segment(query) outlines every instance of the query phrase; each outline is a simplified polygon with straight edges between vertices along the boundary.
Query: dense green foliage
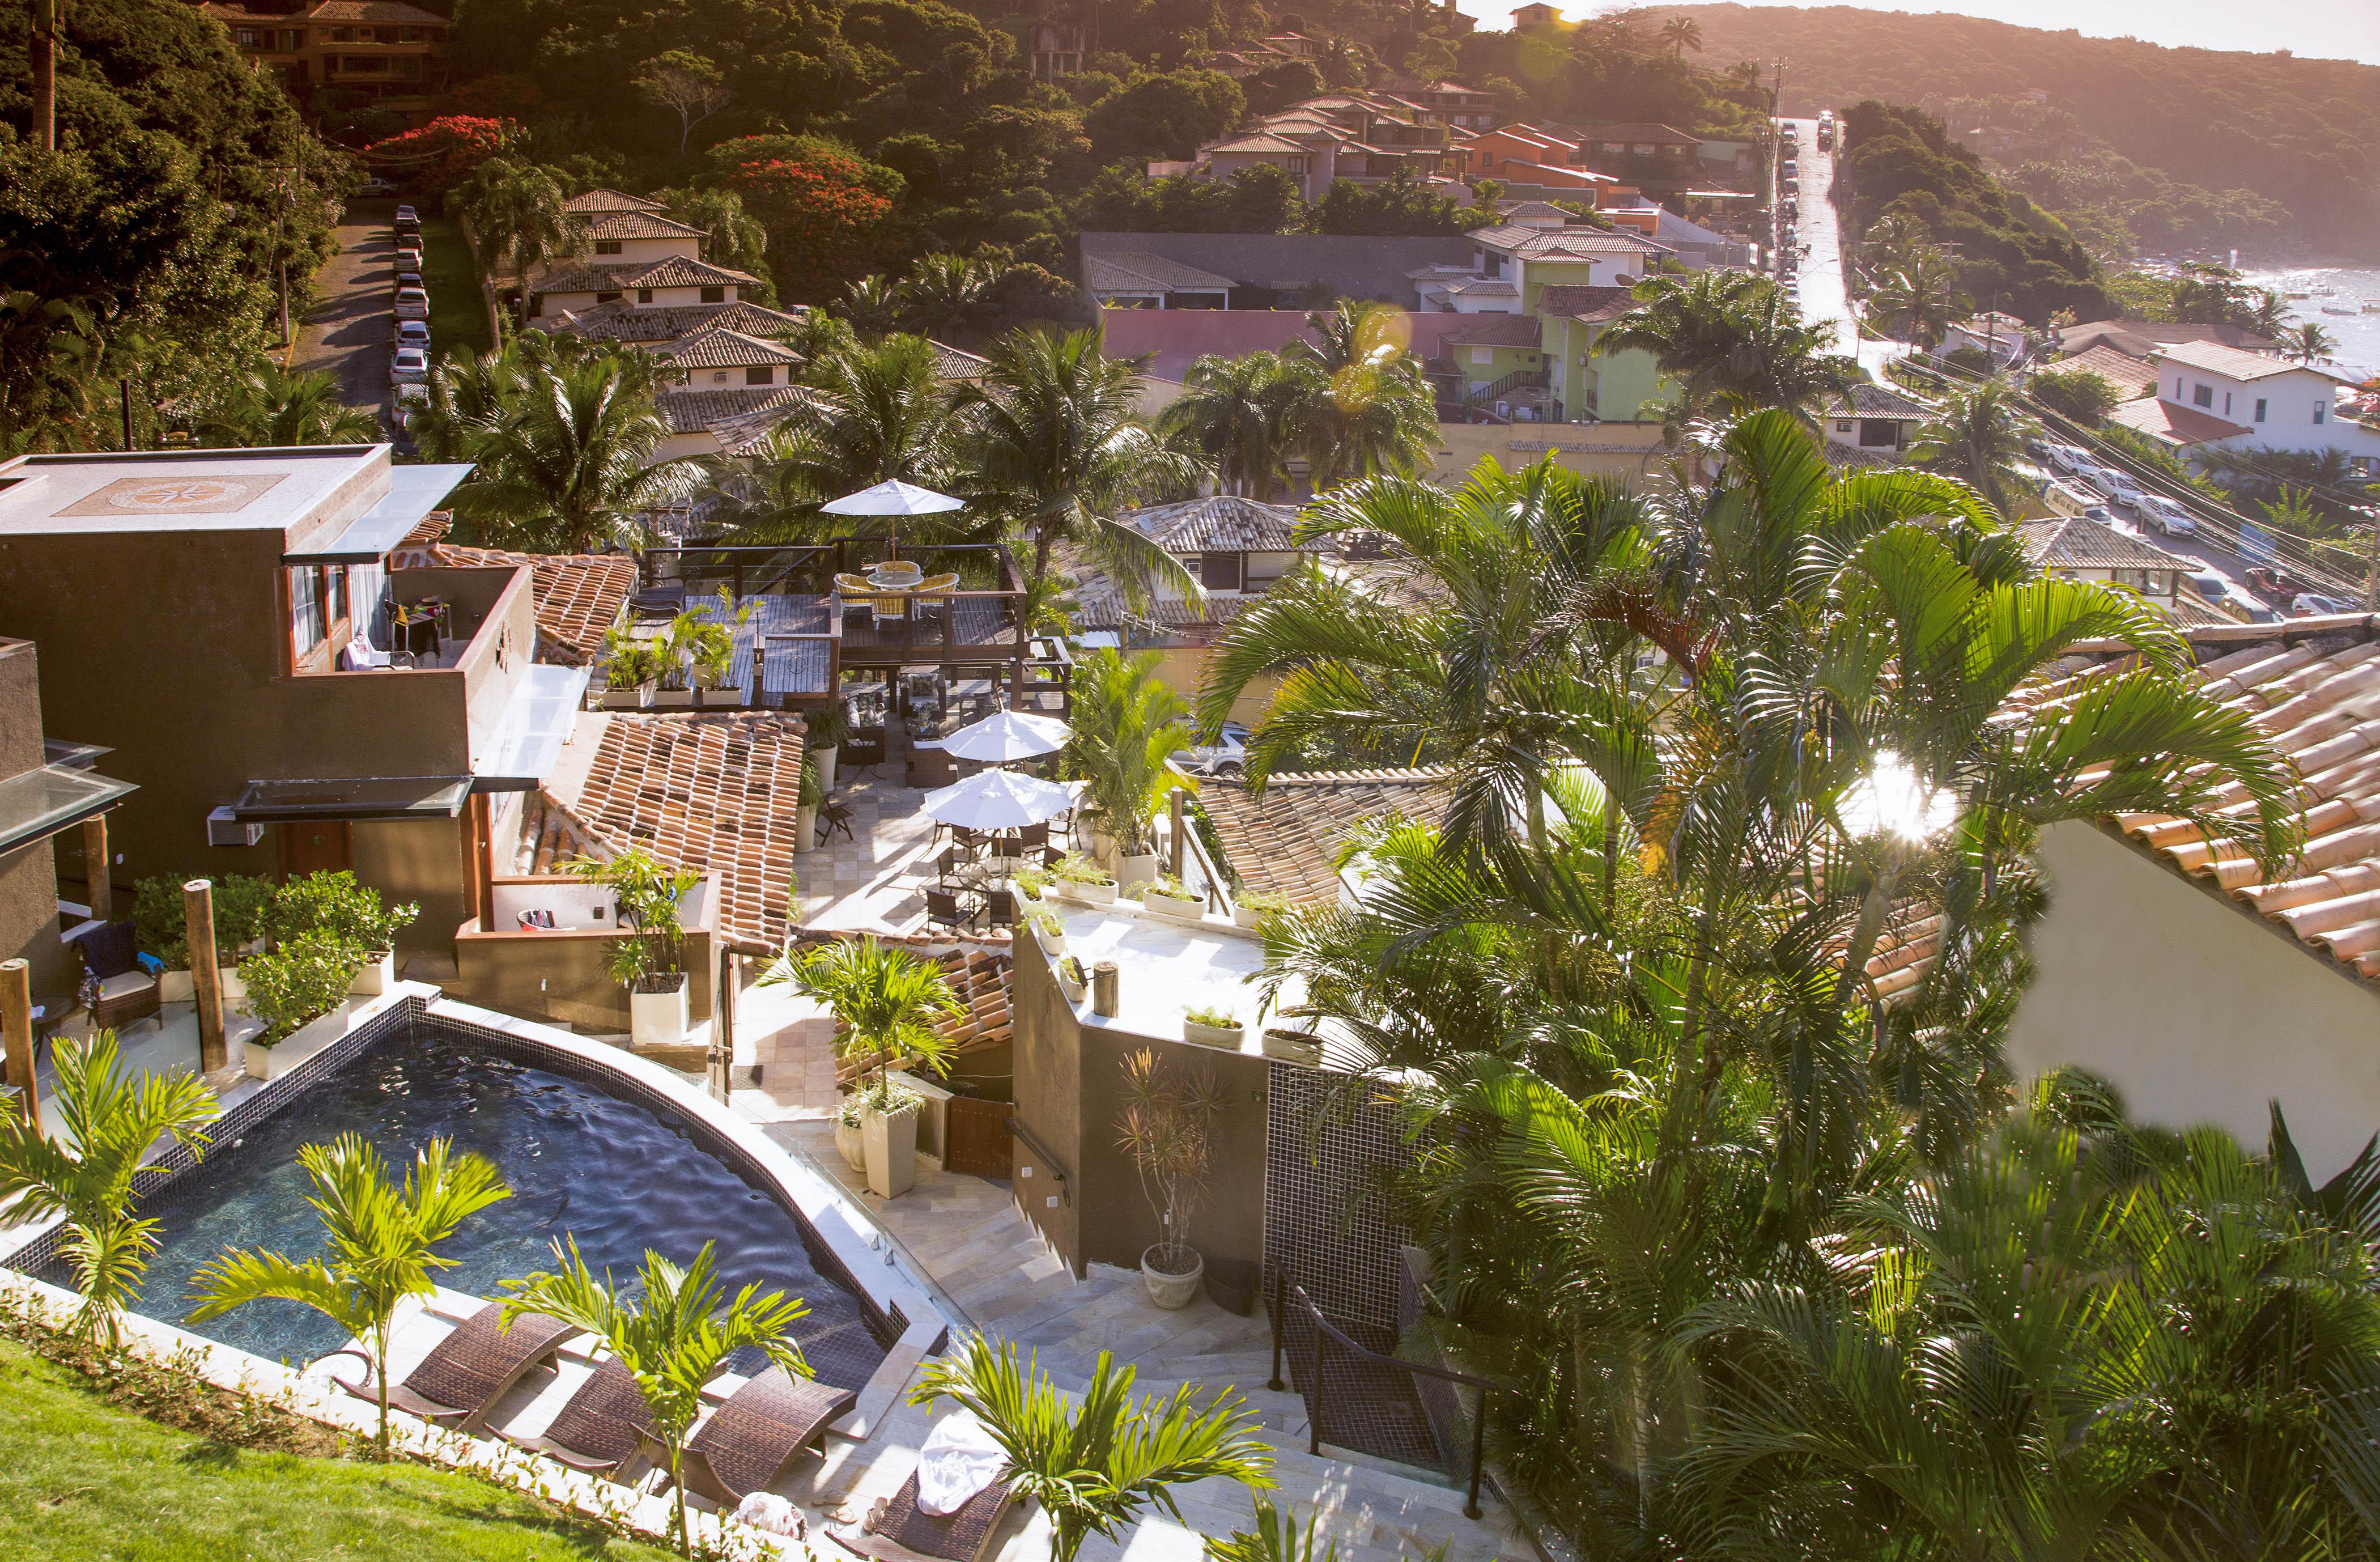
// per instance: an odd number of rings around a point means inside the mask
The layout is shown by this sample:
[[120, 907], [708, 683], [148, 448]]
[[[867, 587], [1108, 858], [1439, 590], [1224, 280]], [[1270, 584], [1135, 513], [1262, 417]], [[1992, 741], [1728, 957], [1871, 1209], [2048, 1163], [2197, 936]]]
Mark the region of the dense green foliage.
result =
[[1958, 288], [1979, 303], [1990, 303], [2027, 319], [2041, 320], [2060, 310], [2071, 310], [2079, 319], [2097, 319], [2111, 312], [2097, 264], [2060, 222], [1995, 177], [1976, 154], [1951, 140], [1938, 121], [1916, 109], [1868, 100], [1845, 114], [1839, 189], [1848, 188], [1847, 224], [1858, 234], [1888, 216], [1903, 216], [1937, 247], [1954, 246]]
[[[29, 142], [28, 8], [0, 7], [0, 454], [28, 447], [116, 448], [123, 435], [115, 400], [118, 377], [130, 376], [143, 406], [187, 397], [261, 339], [278, 260], [288, 259], [298, 304], [314, 260], [323, 253], [334, 198], [347, 181], [346, 160], [312, 139], [280, 87], [238, 60], [222, 26], [176, 0], [122, 0], [66, 7], [57, 89], [57, 153]], [[140, 419], [139, 441], [156, 434], [153, 413]]]
[[[2057, 171], [2028, 169], [2018, 184], [2062, 214], [2074, 200], [2116, 215], [2151, 250], [2171, 242], [2214, 246], [2272, 237], [2324, 249], [2369, 250], [2380, 238], [2380, 67], [2342, 60], [2163, 47], [2131, 38], [2100, 38], [1930, 12], [1720, 4], [1680, 7], [1701, 23], [1715, 58], [1786, 59], [1785, 107], [1805, 115], [1873, 97], [1960, 114], [1961, 130], [1988, 123], [2025, 128], [2014, 106], [2027, 92], [2046, 92], [2049, 139], [2019, 151], [2022, 161], [2056, 163]], [[2278, 207], [2289, 226], [2278, 234], [2265, 228], [2268, 204]], [[2239, 39], [2255, 46], [2253, 13], [2241, 12]]]

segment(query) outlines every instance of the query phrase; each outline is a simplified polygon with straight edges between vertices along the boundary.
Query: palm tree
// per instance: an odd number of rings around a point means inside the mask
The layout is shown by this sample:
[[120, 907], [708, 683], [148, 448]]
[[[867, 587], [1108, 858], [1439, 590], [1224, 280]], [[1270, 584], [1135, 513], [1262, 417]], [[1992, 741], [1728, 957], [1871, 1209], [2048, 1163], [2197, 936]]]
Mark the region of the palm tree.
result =
[[1004, 269], [989, 262], [949, 254], [934, 254], [922, 257], [892, 291], [904, 327], [926, 335], [953, 334], [989, 311]]
[[886, 1097], [888, 1070], [899, 1060], [913, 1058], [938, 1073], [945, 1071], [953, 1048], [942, 1027], [965, 1010], [935, 960], [908, 949], [880, 945], [872, 934], [855, 940], [835, 939], [804, 956], [787, 949], [758, 977], [758, 986], [785, 986], [827, 1007], [839, 1023], [838, 1050], [844, 1057], [867, 1064], [871, 1078], [859, 1093], [876, 1101]]
[[425, 383], [429, 399], [411, 414], [407, 428], [423, 460], [456, 464], [475, 461], [484, 433], [504, 420], [508, 406], [519, 402], [528, 348], [516, 344], [484, 355], [467, 346], [449, 350], [431, 365]]
[[366, 1345], [378, 1391], [378, 1449], [384, 1458], [389, 1450], [388, 1353], [395, 1312], [405, 1298], [434, 1295], [433, 1271], [456, 1263], [436, 1252], [469, 1215], [511, 1195], [490, 1163], [475, 1154], [454, 1155], [449, 1140], [435, 1139], [417, 1155], [401, 1187], [392, 1184], [378, 1149], [352, 1132], [330, 1143], [300, 1146], [298, 1157], [315, 1190], [310, 1201], [321, 1217], [329, 1241], [329, 1259], [297, 1260], [267, 1250], [225, 1252], [193, 1276], [202, 1299], [189, 1321], [203, 1322], [249, 1302], [272, 1299], [299, 1302], [322, 1313]]
[[506, 256], [519, 293], [520, 321], [525, 331], [533, 311], [532, 274], [551, 261], [577, 253], [585, 240], [585, 227], [567, 208], [567, 197], [559, 182], [544, 167], [505, 161], [493, 174], [474, 181], [466, 197], [466, 210], [477, 241]]
[[1703, 34], [1698, 19], [1678, 15], [1663, 24], [1659, 30], [1659, 37], [1671, 47], [1675, 57], [1682, 59], [1684, 52], [1689, 49], [1700, 53], [1703, 49]]
[[1003, 1451], [1002, 1477], [1014, 1490], [1037, 1501], [1051, 1519], [1050, 1562], [1071, 1562], [1090, 1534], [1114, 1540], [1152, 1504], [1179, 1522], [1184, 1521], [1170, 1488], [1177, 1484], [1222, 1477], [1260, 1488], [1272, 1486], [1270, 1448], [1254, 1434], [1254, 1420], [1228, 1389], [1202, 1406], [1187, 1385], [1162, 1399], [1153, 1394], [1135, 1405], [1129, 1397], [1136, 1369], [1117, 1366], [1103, 1349], [1078, 1406], [1072, 1408], [1038, 1366], [1038, 1358], [1020, 1363], [1014, 1343], [991, 1344], [977, 1334], [958, 1352], [933, 1360], [909, 1395], [912, 1404], [927, 1405], [946, 1397], [974, 1413]]
[[667, 429], [656, 409], [651, 370], [641, 356], [606, 346], [590, 351], [522, 346], [517, 369], [504, 388], [503, 414], [467, 442], [480, 466], [455, 497], [455, 511], [501, 544], [541, 552], [586, 552], [601, 546], [640, 546], [644, 539], [643, 511], [685, 496], [694, 470], [685, 459], [653, 459]]
[[1154, 651], [1129, 656], [1110, 647], [1085, 651], [1075, 673], [1069, 740], [1059, 761], [1067, 773], [1088, 781], [1086, 812], [1120, 854], [1134, 854], [1170, 790], [1185, 783], [1166, 764], [1171, 756], [1190, 745], [1187, 709], [1180, 696], [1160, 679], [1162, 656]]
[[1607, 350], [1636, 348], [1649, 352], [1681, 388], [1682, 417], [1698, 420], [1715, 411], [1784, 407], [1807, 421], [1815, 407], [1847, 393], [1861, 378], [1855, 360], [1826, 352], [1832, 341], [1832, 325], [1804, 325], [1775, 283], [1748, 274], [1706, 270], [1684, 281], [1668, 277], [1648, 278], [1634, 289], [1643, 305], [1605, 330], [1600, 345]]
[[63, 1217], [66, 1255], [75, 1268], [82, 1299], [72, 1325], [78, 1335], [112, 1350], [120, 1341], [123, 1312], [137, 1294], [149, 1257], [155, 1250], [158, 1221], [131, 1214], [142, 1175], [166, 1169], [147, 1157], [166, 1137], [197, 1152], [209, 1142], [201, 1128], [218, 1114], [212, 1092], [192, 1074], [176, 1072], [133, 1074], [120, 1068], [115, 1031], [103, 1029], [85, 1041], [63, 1040], [55, 1048], [49, 1109], [58, 1115], [59, 1137], [48, 1138], [17, 1110], [0, 1110], [0, 1202], [18, 1198], [17, 1220]]
[[649, 1249], [632, 1295], [590, 1274], [574, 1239], [552, 1246], [557, 1268], [507, 1282], [504, 1316], [507, 1324], [526, 1312], [544, 1313], [589, 1332], [612, 1353], [638, 1384], [650, 1417], [650, 1435], [664, 1447], [674, 1496], [674, 1530], [684, 1556], [695, 1554], [686, 1518], [683, 1465], [686, 1444], [702, 1407], [702, 1389], [735, 1352], [749, 1348], [760, 1350], [773, 1365], [796, 1377], [813, 1376], [788, 1329], [809, 1311], [804, 1300], [749, 1284], [727, 1300], [714, 1274], [714, 1244], [706, 1241], [692, 1263], [682, 1269]]
[[2283, 354], [2304, 365], [2329, 359], [2337, 351], [2337, 343], [2333, 334], [2319, 323], [2306, 322], [2289, 328], [2280, 338]]
[[1013, 333], [993, 346], [986, 376], [957, 394], [956, 413], [978, 503], [1013, 519], [1031, 545], [1026, 591], [1038, 594], [1048, 578], [1053, 548], [1063, 542], [1108, 573], [1135, 607], [1145, 604], [1160, 584], [1194, 602], [1202, 595], [1197, 582], [1174, 556], [1111, 516], [1115, 507], [1191, 482], [1196, 464], [1161, 444], [1136, 412], [1139, 381], [1131, 364], [1104, 356], [1096, 331]]
[[1997, 377], [1978, 384], [1949, 390], [1935, 416], [1918, 428], [1910, 454], [1913, 459], [1968, 482], [2000, 515], [2009, 515], [2018, 463], [2024, 457], [2024, 440], [2039, 427], [2015, 402], [2005, 381]]
[[873, 341], [897, 329], [906, 306], [896, 284], [883, 275], [869, 275], [848, 283], [833, 309], [859, 336]]
[[1397, 312], [1383, 304], [1341, 301], [1330, 310], [1310, 311], [1305, 320], [1321, 339], [1291, 343], [1282, 357], [1309, 360], [1323, 372], [1293, 418], [1318, 491], [1346, 479], [1387, 470], [1410, 474], [1425, 465], [1437, 442], [1436, 397], [1413, 357], [1396, 338]]
[[1286, 474], [1285, 463], [1299, 435], [1298, 414], [1312, 399], [1316, 370], [1309, 362], [1287, 360], [1273, 352], [1257, 352], [1235, 360], [1208, 354], [1195, 360], [1184, 376], [1185, 393], [1163, 409], [1159, 425], [1172, 441], [1204, 457], [1236, 492], [1264, 501]]
[[208, 403], [194, 432], [208, 444], [277, 447], [305, 445], [373, 444], [385, 437], [379, 418], [372, 410], [344, 406], [337, 379], [324, 371], [289, 371], [261, 353], [232, 377]]
[[1942, 339], [1949, 324], [1973, 307], [1973, 300], [1956, 290], [1956, 273], [1948, 257], [1931, 245], [1920, 245], [1897, 260], [1882, 274], [1868, 300], [1867, 316], [1877, 330], [1906, 339], [1922, 350], [1929, 350]]

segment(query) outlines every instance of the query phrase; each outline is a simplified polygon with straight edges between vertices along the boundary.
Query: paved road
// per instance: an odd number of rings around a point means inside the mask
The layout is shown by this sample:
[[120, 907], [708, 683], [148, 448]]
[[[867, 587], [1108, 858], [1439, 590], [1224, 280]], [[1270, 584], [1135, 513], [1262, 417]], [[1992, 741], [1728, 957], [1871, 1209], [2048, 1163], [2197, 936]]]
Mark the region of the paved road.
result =
[[[1836, 351], [1851, 353], [1856, 329], [1846, 290], [1841, 235], [1831, 196], [1835, 175], [1833, 153], [1818, 149], [1816, 119], [1783, 120], [1796, 128], [1800, 184], [1796, 239], [1804, 249], [1798, 274], [1800, 310], [1805, 320], [1832, 322], [1837, 327]], [[1906, 352], [1904, 345], [1867, 337], [1857, 344], [1861, 364], [1880, 381], [1885, 362]]]
[[334, 231], [338, 249], [317, 275], [318, 299], [299, 330], [295, 368], [329, 371], [339, 379], [345, 404], [379, 412], [389, 405], [389, 366], [395, 322], [392, 311], [395, 244], [392, 228], [395, 201], [386, 199], [352, 201], [345, 222]]

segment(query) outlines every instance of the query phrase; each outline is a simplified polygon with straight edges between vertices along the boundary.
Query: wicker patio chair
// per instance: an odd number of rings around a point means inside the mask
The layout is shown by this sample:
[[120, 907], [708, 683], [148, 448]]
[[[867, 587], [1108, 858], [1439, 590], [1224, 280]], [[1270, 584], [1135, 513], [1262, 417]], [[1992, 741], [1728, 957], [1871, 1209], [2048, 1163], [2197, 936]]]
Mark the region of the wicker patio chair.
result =
[[821, 1443], [829, 1425], [856, 1405], [857, 1392], [788, 1375], [782, 1368], [772, 1366], [740, 1387], [696, 1431], [686, 1450], [681, 1468], [687, 1491], [733, 1510], [751, 1493], [773, 1488], [802, 1452]]
[[637, 1453], [651, 1429], [650, 1410], [632, 1373], [614, 1357], [605, 1357], [563, 1408], [541, 1435], [507, 1437], [516, 1446], [553, 1458], [572, 1468], [611, 1478]]
[[[448, 1332], [401, 1384], [389, 1387], [388, 1405], [428, 1421], [468, 1433], [477, 1431], [496, 1401], [532, 1368], [551, 1361], [562, 1345], [583, 1331], [548, 1314], [522, 1313], [507, 1331], [501, 1324], [503, 1303], [490, 1302]], [[319, 1360], [348, 1355], [364, 1362], [368, 1371], [360, 1386], [329, 1373], [342, 1389], [359, 1399], [377, 1401], [370, 1378], [370, 1358], [354, 1348], [343, 1348]]]
[[893, 1497], [878, 1502], [857, 1531], [831, 1528], [830, 1536], [854, 1555], [884, 1562], [910, 1562], [910, 1558], [928, 1558], [939, 1562], [982, 1562], [1010, 1509], [1018, 1500], [1005, 1481], [995, 1482], [950, 1515], [929, 1515], [917, 1507], [918, 1481], [914, 1471]]

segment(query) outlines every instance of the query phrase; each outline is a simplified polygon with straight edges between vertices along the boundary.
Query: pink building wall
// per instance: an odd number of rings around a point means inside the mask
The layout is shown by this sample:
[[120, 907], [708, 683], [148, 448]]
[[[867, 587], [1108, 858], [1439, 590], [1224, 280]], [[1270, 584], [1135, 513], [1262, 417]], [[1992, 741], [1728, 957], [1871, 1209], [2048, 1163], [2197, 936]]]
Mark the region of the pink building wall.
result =
[[[1305, 322], [1305, 311], [1236, 311], [1103, 309], [1100, 312], [1105, 350], [1110, 357], [1127, 359], [1154, 354], [1142, 372], [1158, 379], [1181, 381], [1196, 359], [1209, 354], [1233, 358], [1262, 350], [1277, 351], [1296, 339], [1319, 340]], [[1447, 311], [1399, 311], [1394, 316], [1405, 348], [1424, 360], [1439, 356], [1441, 337], [1469, 318]]]

